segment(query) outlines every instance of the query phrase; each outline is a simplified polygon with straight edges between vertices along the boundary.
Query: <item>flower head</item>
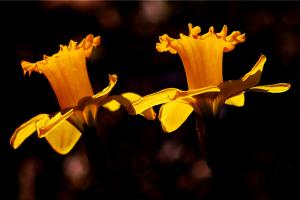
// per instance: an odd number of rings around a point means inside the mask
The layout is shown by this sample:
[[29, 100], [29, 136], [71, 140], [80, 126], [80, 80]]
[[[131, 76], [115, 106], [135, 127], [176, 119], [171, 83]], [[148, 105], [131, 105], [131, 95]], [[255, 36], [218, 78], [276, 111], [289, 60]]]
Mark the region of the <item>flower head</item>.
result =
[[64, 109], [76, 106], [78, 101], [83, 97], [88, 96], [93, 96], [93, 91], [89, 79], [86, 66], [86, 58], [90, 57], [94, 48], [100, 44], [100, 36], [96, 37], [90, 34], [79, 44], [72, 40], [70, 42], [68, 46], [60, 45], [60, 49], [59, 52], [51, 56], [44, 55], [44, 60], [32, 63], [26, 61], [22, 61], [21, 63], [24, 73], [24, 74], [34, 72], [38, 72], [44, 74], [50, 83], [55, 93], [61, 109]]
[[[79, 139], [84, 129], [84, 124], [93, 126], [96, 118], [98, 107], [102, 106], [112, 111], [118, 110], [121, 104], [129, 111], [131, 108], [131, 101], [139, 99], [139, 95], [132, 93], [126, 93], [119, 96], [115, 94], [115, 99], [108, 96], [118, 80], [116, 75], [109, 75], [109, 86], [102, 91], [94, 94], [88, 75], [86, 67], [86, 58], [90, 57], [94, 48], [100, 44], [100, 37], [95, 37], [90, 34], [78, 44], [71, 40], [68, 46], [60, 45], [59, 52], [51, 56], [44, 56], [43, 60], [33, 63], [22, 61], [21, 64], [25, 74], [27, 73], [36, 72], [44, 74], [50, 83], [55, 93], [61, 109], [61, 111], [53, 115], [45, 114], [40, 114], [34, 117], [17, 128], [11, 138], [10, 143], [13, 148], [18, 148], [24, 140], [36, 131], [40, 138], [45, 137], [54, 150], [62, 154], [66, 154], [72, 149]], [[155, 114], [151, 108], [142, 113], [142, 115], [149, 119], [155, 119]], [[118, 102], [119, 98], [123, 101]]]
[[194, 110], [201, 116], [205, 114], [209, 114], [218, 115], [221, 107], [225, 104], [237, 106], [244, 106], [244, 92], [249, 91], [278, 93], [287, 91], [291, 85], [287, 83], [281, 83], [270, 85], [257, 86], [260, 80], [266, 58], [263, 54], [248, 74], [237, 80], [223, 81], [223, 52], [228, 52], [234, 49], [234, 46], [245, 41], [245, 34], [241, 34], [239, 31], [235, 31], [228, 35], [228, 30], [226, 24], [219, 34], [215, 32], [212, 26], [206, 34], [200, 35], [201, 30], [199, 26], [193, 27], [192, 24], [188, 24], [189, 32], [188, 36], [181, 34], [179, 39], [174, 39], [165, 34], [159, 37], [160, 42], [156, 44], [156, 48], [159, 52], [163, 52], [167, 51], [173, 54], [178, 53], [183, 63], [187, 79], [188, 91], [183, 91], [173, 88], [165, 89], [153, 94], [148, 95], [133, 104], [134, 109], [138, 113], [151, 106], [163, 104], [160, 108], [159, 117], [163, 128], [165, 132], [171, 132], [177, 129], [187, 118]]
[[156, 49], [160, 52], [168, 51], [173, 54], [178, 53], [182, 60], [186, 74], [189, 89], [194, 89], [214, 85], [218, 85], [223, 82], [222, 69], [222, 64], [223, 52], [227, 52], [233, 50], [236, 44], [240, 43], [245, 41], [245, 34], [241, 34], [240, 32], [236, 31], [227, 36], [227, 26], [224, 26], [220, 33], [215, 33], [214, 28], [210, 26], [209, 32], [203, 35], [199, 35], [201, 30], [199, 26], [194, 27], [190, 24], [188, 24], [189, 31], [189, 35], [180, 34], [180, 39], [174, 39], [165, 34], [159, 37], [160, 43], [156, 43]]

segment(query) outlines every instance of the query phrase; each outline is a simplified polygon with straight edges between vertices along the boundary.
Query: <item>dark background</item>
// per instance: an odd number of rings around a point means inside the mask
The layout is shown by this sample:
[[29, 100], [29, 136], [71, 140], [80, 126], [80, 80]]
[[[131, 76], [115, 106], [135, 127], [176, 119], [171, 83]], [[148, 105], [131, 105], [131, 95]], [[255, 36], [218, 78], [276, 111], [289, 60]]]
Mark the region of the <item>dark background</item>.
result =
[[300, 118], [299, 105], [300, 6], [300, 2], [202, 2], [198, 1], [188, 2], [173, 1], [163, 2], [116, 2], [44, 2], [0, 2], [1, 31], [1, 106], [0, 153], [0, 167], [1, 199], [100, 199], [101, 188], [87, 162], [82, 139], [76, 146], [74, 150], [66, 156], [57, 155], [43, 139], [39, 140], [35, 134], [25, 141], [18, 150], [13, 150], [9, 145], [9, 139], [17, 126], [39, 113], [54, 113], [60, 109], [54, 94], [45, 77], [39, 74], [24, 77], [20, 64], [20, 60], [37, 61], [42, 59], [43, 54], [51, 55], [57, 52], [59, 44], [68, 44], [70, 39], [79, 41], [88, 34], [100, 35], [102, 39], [101, 45], [95, 50], [94, 55], [87, 63], [89, 75], [94, 91], [98, 91], [107, 86], [107, 74], [116, 73], [119, 77], [117, 85], [112, 94], [130, 91], [145, 95], [169, 87], [187, 89], [184, 71], [179, 56], [166, 53], [158, 53], [155, 48], [159, 36], [165, 33], [177, 39], [180, 32], [188, 34], [187, 24], [200, 25], [204, 34], [212, 24], [218, 33], [226, 23], [230, 32], [236, 30], [246, 33], [246, 42], [240, 44], [231, 52], [224, 54], [224, 80], [237, 79], [250, 70], [262, 53], [268, 57], [260, 83], [265, 84], [288, 82], [293, 86], [287, 93], [278, 94], [246, 93], [245, 107], [240, 108], [226, 107], [221, 119], [214, 124], [210, 136], [208, 154], [213, 175], [209, 175], [205, 163], [199, 155], [199, 146], [195, 129], [195, 116], [193, 115], [173, 134], [163, 134], [158, 121], [148, 121], [139, 116], [128, 116], [121, 119], [119, 124], [114, 125], [107, 143], [115, 194], [118, 198], [131, 199], [253, 199], [261, 200], [272, 199], [299, 199], [299, 153], [300, 148], [298, 139]]

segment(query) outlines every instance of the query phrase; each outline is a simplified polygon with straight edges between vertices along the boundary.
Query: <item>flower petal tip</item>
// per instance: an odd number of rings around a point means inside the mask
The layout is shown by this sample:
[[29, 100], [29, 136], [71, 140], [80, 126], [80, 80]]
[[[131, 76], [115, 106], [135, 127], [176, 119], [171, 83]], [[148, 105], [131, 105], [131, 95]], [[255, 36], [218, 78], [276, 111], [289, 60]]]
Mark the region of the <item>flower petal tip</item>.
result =
[[13, 149], [17, 149], [20, 145], [22, 143], [18, 144], [17, 145], [16, 138], [16, 134], [14, 134], [10, 139], [10, 145]]
[[112, 82], [110, 81], [115, 82], [116, 82], [118, 78], [116, 74], [109, 74], [109, 82]]
[[95, 47], [99, 45], [101, 41], [101, 37], [99, 36], [94, 37], [92, 34], [89, 34], [89, 36], [88, 34], [84, 40], [84, 44], [83, 42], [84, 46], [83, 44], [84, 49], [88, 49], [92, 47]]

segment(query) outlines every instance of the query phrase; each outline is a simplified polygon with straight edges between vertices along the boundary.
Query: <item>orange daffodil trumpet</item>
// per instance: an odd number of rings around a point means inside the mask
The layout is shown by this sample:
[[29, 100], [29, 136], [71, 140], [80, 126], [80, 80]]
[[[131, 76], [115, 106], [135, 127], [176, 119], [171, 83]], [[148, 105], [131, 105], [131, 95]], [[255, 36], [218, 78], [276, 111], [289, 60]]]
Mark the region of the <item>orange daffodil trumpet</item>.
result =
[[245, 34], [242, 34], [238, 31], [234, 31], [229, 36], [226, 24], [219, 33], [215, 33], [214, 28], [211, 26], [206, 34], [200, 35], [201, 30], [199, 26], [193, 27], [192, 24], [188, 24], [189, 31], [189, 35], [180, 34], [180, 39], [174, 39], [165, 34], [159, 37], [160, 42], [156, 44], [156, 48], [159, 52], [163, 52], [167, 51], [173, 54], [178, 53], [183, 63], [186, 75], [188, 87], [188, 91], [183, 91], [173, 88], [165, 89], [155, 93], [147, 95], [133, 104], [134, 109], [137, 114], [152, 106], [163, 104], [160, 108], [159, 117], [162, 127], [165, 132], [171, 132], [179, 128], [182, 124], [194, 110], [201, 116], [205, 113], [210, 113], [217, 116], [222, 105], [226, 104], [240, 107], [244, 105], [244, 93], [248, 91], [278, 93], [285, 92], [290, 88], [290, 84], [286, 83], [279, 83], [271, 85], [256, 86], [259, 84], [265, 61], [267, 57], [262, 54], [252, 69], [246, 74], [238, 80], [234, 80], [224, 81], [222, 72], [223, 52], [228, 52], [234, 49], [234, 46], [245, 41]]
[[[55, 151], [61, 154], [66, 154], [72, 149], [79, 139], [84, 129], [84, 125], [93, 126], [96, 118], [98, 107], [102, 106], [112, 111], [118, 110], [122, 103], [128, 111], [131, 107], [130, 102], [138, 100], [140, 96], [133, 93], [125, 93], [120, 96], [122, 100], [120, 103], [108, 96], [118, 80], [116, 75], [109, 75], [109, 85], [104, 90], [94, 94], [88, 75], [86, 67], [86, 58], [90, 57], [94, 48], [100, 44], [100, 36], [96, 37], [90, 34], [78, 44], [71, 40], [68, 46], [60, 45], [59, 52], [51, 56], [44, 56], [44, 60], [33, 63], [25, 61], [21, 62], [24, 74], [34, 72], [43, 73], [50, 83], [54, 91], [60, 106], [61, 111], [53, 115], [45, 114], [39, 114], [23, 124], [16, 129], [10, 141], [11, 146], [16, 149], [22, 144], [22, 142], [36, 131], [39, 138], [45, 138]], [[155, 114], [151, 108], [140, 114], [149, 119], [155, 119]], [[118, 95], [115, 96], [117, 100]]]

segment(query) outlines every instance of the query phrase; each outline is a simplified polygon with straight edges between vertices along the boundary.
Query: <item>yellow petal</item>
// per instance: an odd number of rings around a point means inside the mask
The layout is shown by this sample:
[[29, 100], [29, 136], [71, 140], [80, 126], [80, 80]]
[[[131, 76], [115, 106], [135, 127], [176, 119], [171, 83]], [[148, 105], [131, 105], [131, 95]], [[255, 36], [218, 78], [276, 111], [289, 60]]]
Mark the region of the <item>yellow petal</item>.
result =
[[158, 117], [160, 121], [164, 132], [170, 133], [178, 129], [185, 121], [188, 117], [193, 111], [194, 110], [192, 106], [188, 104], [180, 102], [173, 101], [165, 104], [160, 107], [160, 111]]
[[245, 99], [244, 92], [243, 92], [239, 94], [231, 97], [227, 99], [226, 98], [225, 104], [230, 105], [231, 105], [235, 106], [240, 107], [244, 106]]
[[[150, 120], [154, 120], [156, 118], [156, 114], [154, 110], [153, 111], [153, 107], [149, 107], [151, 108], [148, 108], [139, 114], [145, 117], [146, 119]], [[135, 93], [127, 92], [128, 93], [124, 93], [120, 95], [124, 97], [127, 99], [132, 103], [137, 101], [141, 99], [142, 97], [139, 95]]]
[[91, 97], [94, 99], [97, 99], [102, 97], [106, 97], [108, 94], [109, 96], [109, 94], [115, 85], [117, 81], [117, 75], [113, 74], [114, 75], [109, 75], [109, 86], [108, 86], [100, 92], [99, 92]]
[[108, 101], [109, 102], [103, 104], [102, 106], [107, 109], [113, 112], [118, 111], [121, 106], [122, 105], [118, 102], [114, 100], [112, 100]]
[[262, 55], [261, 55], [259, 59], [255, 65], [250, 71], [241, 78], [242, 81], [247, 83], [248, 87], [249, 85], [254, 86], [258, 84], [260, 80], [264, 65], [266, 61], [266, 56]]
[[219, 86], [221, 90], [221, 91], [218, 96], [222, 96], [226, 101], [226, 99], [239, 94], [244, 91], [255, 86], [259, 83], [261, 76], [264, 64], [266, 62], [266, 58], [263, 54], [261, 56], [257, 62], [251, 70], [240, 79], [238, 80], [234, 80], [226, 81], [220, 84]]
[[[85, 55], [88, 59], [91, 56], [93, 48], [99, 45], [101, 41], [101, 37], [99, 36], [94, 37], [92, 34], [89, 34], [86, 38], [82, 40], [80, 44], [77, 46], [74, 45], [74, 48], [83, 48], [85, 53]], [[70, 45], [69, 46], [70, 48]]]
[[276, 93], [280, 93], [285, 92], [290, 89], [291, 85], [288, 83], [278, 83], [276, 84], [265, 85], [257, 86], [253, 87], [249, 89], [249, 91], [260, 92]]
[[[132, 103], [137, 101], [142, 98], [141, 96], [135, 93], [129, 92], [125, 93], [123, 93], [122, 92], [121, 97], [125, 97], [123, 98], [115, 98], [108, 101], [107, 103], [103, 104], [103, 106], [111, 111], [115, 111], [119, 109], [121, 105], [125, 107], [125, 108], [129, 110], [132, 108], [130, 108]], [[116, 97], [120, 95], [114, 95], [116, 96], [112, 96], [112, 97]], [[118, 101], [116, 100], [113, 99], [118, 99]]]
[[60, 113], [62, 112], [58, 112], [57, 114], [50, 118], [44, 118], [36, 123], [36, 127], [38, 135], [41, 138], [46, 136], [47, 135], [58, 126], [65, 120], [73, 114], [73, 109], [70, 109], [69, 111], [63, 114]]
[[[221, 91], [220, 92], [214, 100], [213, 105], [213, 113], [216, 115], [219, 111], [221, 107], [225, 102], [226, 100], [243, 92], [255, 86], [259, 83], [263, 69], [264, 65], [266, 61], [266, 57], [262, 54], [259, 59], [251, 70], [240, 79], [236, 80], [225, 81], [219, 85]], [[242, 103], [242, 98], [240, 100], [241, 102], [238, 103]]]
[[135, 93], [128, 92], [120, 95], [114, 95], [110, 96], [105, 100], [108, 101], [115, 101], [117, 102], [125, 108], [129, 114], [134, 115], [139, 114], [143, 116], [147, 119], [149, 120], [153, 120], [156, 118], [156, 114], [152, 107], [147, 108], [140, 113], [136, 113], [132, 105], [135, 102], [141, 99], [142, 97], [139, 95]]
[[156, 43], [156, 47], [157, 51], [161, 52], [165, 52], [168, 51], [173, 54], [176, 54], [177, 52], [177, 48], [174, 46], [172, 44], [173, 41], [177, 41], [176, 40], [170, 37], [166, 34], [163, 35], [159, 37], [160, 43]]
[[40, 69], [38, 67], [36, 63], [33, 63], [25, 61], [21, 61], [21, 67], [22, 65], [24, 75], [28, 72], [30, 76], [32, 71], [42, 73]]
[[51, 133], [46, 135], [46, 139], [51, 146], [57, 153], [62, 154], [66, 154], [70, 152], [75, 145], [79, 139], [81, 135], [81, 132], [76, 128], [68, 121], [66, 120], [62, 120], [62, 122], [57, 125], [56, 128], [52, 129]]
[[139, 100], [133, 103], [134, 113], [138, 114], [142, 113], [145, 110], [149, 108], [157, 105], [166, 103], [177, 100], [182, 100], [186, 98], [190, 97], [204, 93], [211, 92], [219, 92], [220, 90], [218, 87], [214, 86], [208, 86], [210, 87], [205, 87], [203, 88], [185, 91], [180, 90], [175, 88], [168, 88], [155, 93], [151, 94], [145, 96]]
[[23, 141], [31, 135], [36, 131], [36, 123], [41, 120], [48, 119], [49, 119], [48, 114], [40, 114], [32, 118], [28, 121], [24, 123], [16, 129], [10, 140], [10, 142], [11, 146], [15, 149], [19, 147], [23, 142]]
[[81, 128], [83, 122], [91, 126], [94, 122], [95, 117], [96, 118], [98, 106], [106, 104], [106, 107], [119, 106], [115, 104], [113, 105], [109, 104], [109, 100], [107, 100], [107, 98], [109, 94], [115, 85], [117, 81], [117, 75], [109, 75], [109, 85], [104, 89], [91, 97], [84, 97], [79, 100], [78, 105], [76, 110], [80, 111], [81, 109], [82, 113], [80, 114], [75, 114], [80, 118], [84, 118], [79, 120], [75, 118], [71, 119], [76, 122], [77, 126]]

